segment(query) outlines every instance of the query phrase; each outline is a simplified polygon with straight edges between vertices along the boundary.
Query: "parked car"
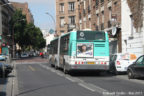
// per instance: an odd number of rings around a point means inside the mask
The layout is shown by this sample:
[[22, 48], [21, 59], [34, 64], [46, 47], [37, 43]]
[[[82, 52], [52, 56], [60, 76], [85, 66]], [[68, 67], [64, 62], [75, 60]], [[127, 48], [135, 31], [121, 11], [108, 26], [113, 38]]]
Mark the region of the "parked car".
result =
[[21, 56], [22, 58], [27, 57], [28, 57], [30, 56], [26, 53], [22, 53]]
[[115, 73], [113, 74], [117, 74], [121, 72], [127, 72], [128, 65], [129, 67], [132, 63], [133, 65], [133, 63], [136, 59], [136, 55], [134, 54], [124, 53], [126, 54], [118, 53], [117, 54], [111, 55], [110, 58], [110, 72]]
[[6, 55], [0, 54], [0, 61], [5, 61], [6, 59]]
[[144, 55], [143, 55], [139, 57], [133, 64], [129, 66], [127, 71], [128, 75], [128, 78], [131, 79], [137, 78], [140, 77], [144, 77]]
[[13, 69], [13, 67], [12, 66], [8, 64], [0, 63], [0, 76], [3, 76], [3, 67], [4, 69], [5, 77], [7, 77], [9, 73], [11, 73]]

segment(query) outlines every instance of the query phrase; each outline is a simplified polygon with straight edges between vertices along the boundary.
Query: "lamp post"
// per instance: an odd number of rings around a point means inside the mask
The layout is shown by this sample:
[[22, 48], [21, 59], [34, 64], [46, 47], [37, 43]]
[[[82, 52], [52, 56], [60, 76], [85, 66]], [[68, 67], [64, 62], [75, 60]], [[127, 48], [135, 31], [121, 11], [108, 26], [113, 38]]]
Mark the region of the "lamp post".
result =
[[50, 16], [52, 19], [54, 23], [55, 28], [56, 27], [56, 23], [54, 18], [50, 13], [46, 12], [46, 14]]
[[14, 39], [14, 27], [17, 22], [24, 21], [26, 19], [19, 19], [21, 20], [16, 20], [18, 21], [14, 22], [12, 29], [12, 39], [13, 45], [12, 43], [13, 48], [11, 49], [13, 50], [12, 53], [13, 51], [12, 55], [13, 53], [12, 57], [15, 58], [15, 46], [14, 42], [15, 44]]
[[48, 12], [45, 13], [50, 16], [53, 21], [55, 29], [56, 29], [56, 22], [53, 16]]

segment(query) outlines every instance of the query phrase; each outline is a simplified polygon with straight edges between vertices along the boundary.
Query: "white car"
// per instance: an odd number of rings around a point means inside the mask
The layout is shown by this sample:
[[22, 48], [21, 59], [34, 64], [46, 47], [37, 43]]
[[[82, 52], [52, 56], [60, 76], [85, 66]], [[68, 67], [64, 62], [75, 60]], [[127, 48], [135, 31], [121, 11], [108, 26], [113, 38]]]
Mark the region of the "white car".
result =
[[132, 64], [133, 64], [133, 63], [136, 59], [136, 55], [134, 54], [124, 53], [126, 54], [118, 53], [117, 54], [111, 55], [110, 58], [110, 71], [116, 74], [118, 74], [120, 72], [127, 72], [127, 68]]

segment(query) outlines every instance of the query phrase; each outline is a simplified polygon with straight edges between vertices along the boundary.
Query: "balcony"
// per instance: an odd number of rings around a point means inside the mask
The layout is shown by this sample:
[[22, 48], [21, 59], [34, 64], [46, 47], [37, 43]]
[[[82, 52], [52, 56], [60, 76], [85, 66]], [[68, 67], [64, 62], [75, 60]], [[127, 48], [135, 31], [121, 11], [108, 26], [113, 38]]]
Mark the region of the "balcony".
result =
[[68, 10], [69, 15], [70, 14], [74, 14], [75, 12], [75, 10]]
[[64, 11], [59, 11], [59, 14], [64, 14]]

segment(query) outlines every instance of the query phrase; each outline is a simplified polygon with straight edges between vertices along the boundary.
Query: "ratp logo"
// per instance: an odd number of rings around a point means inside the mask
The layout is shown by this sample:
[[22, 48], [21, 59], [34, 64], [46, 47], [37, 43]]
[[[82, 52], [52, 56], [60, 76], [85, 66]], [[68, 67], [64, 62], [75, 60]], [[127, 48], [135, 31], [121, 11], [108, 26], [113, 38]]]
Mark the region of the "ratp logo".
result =
[[80, 32], [80, 36], [83, 37], [84, 37], [84, 33], [82, 32]]

